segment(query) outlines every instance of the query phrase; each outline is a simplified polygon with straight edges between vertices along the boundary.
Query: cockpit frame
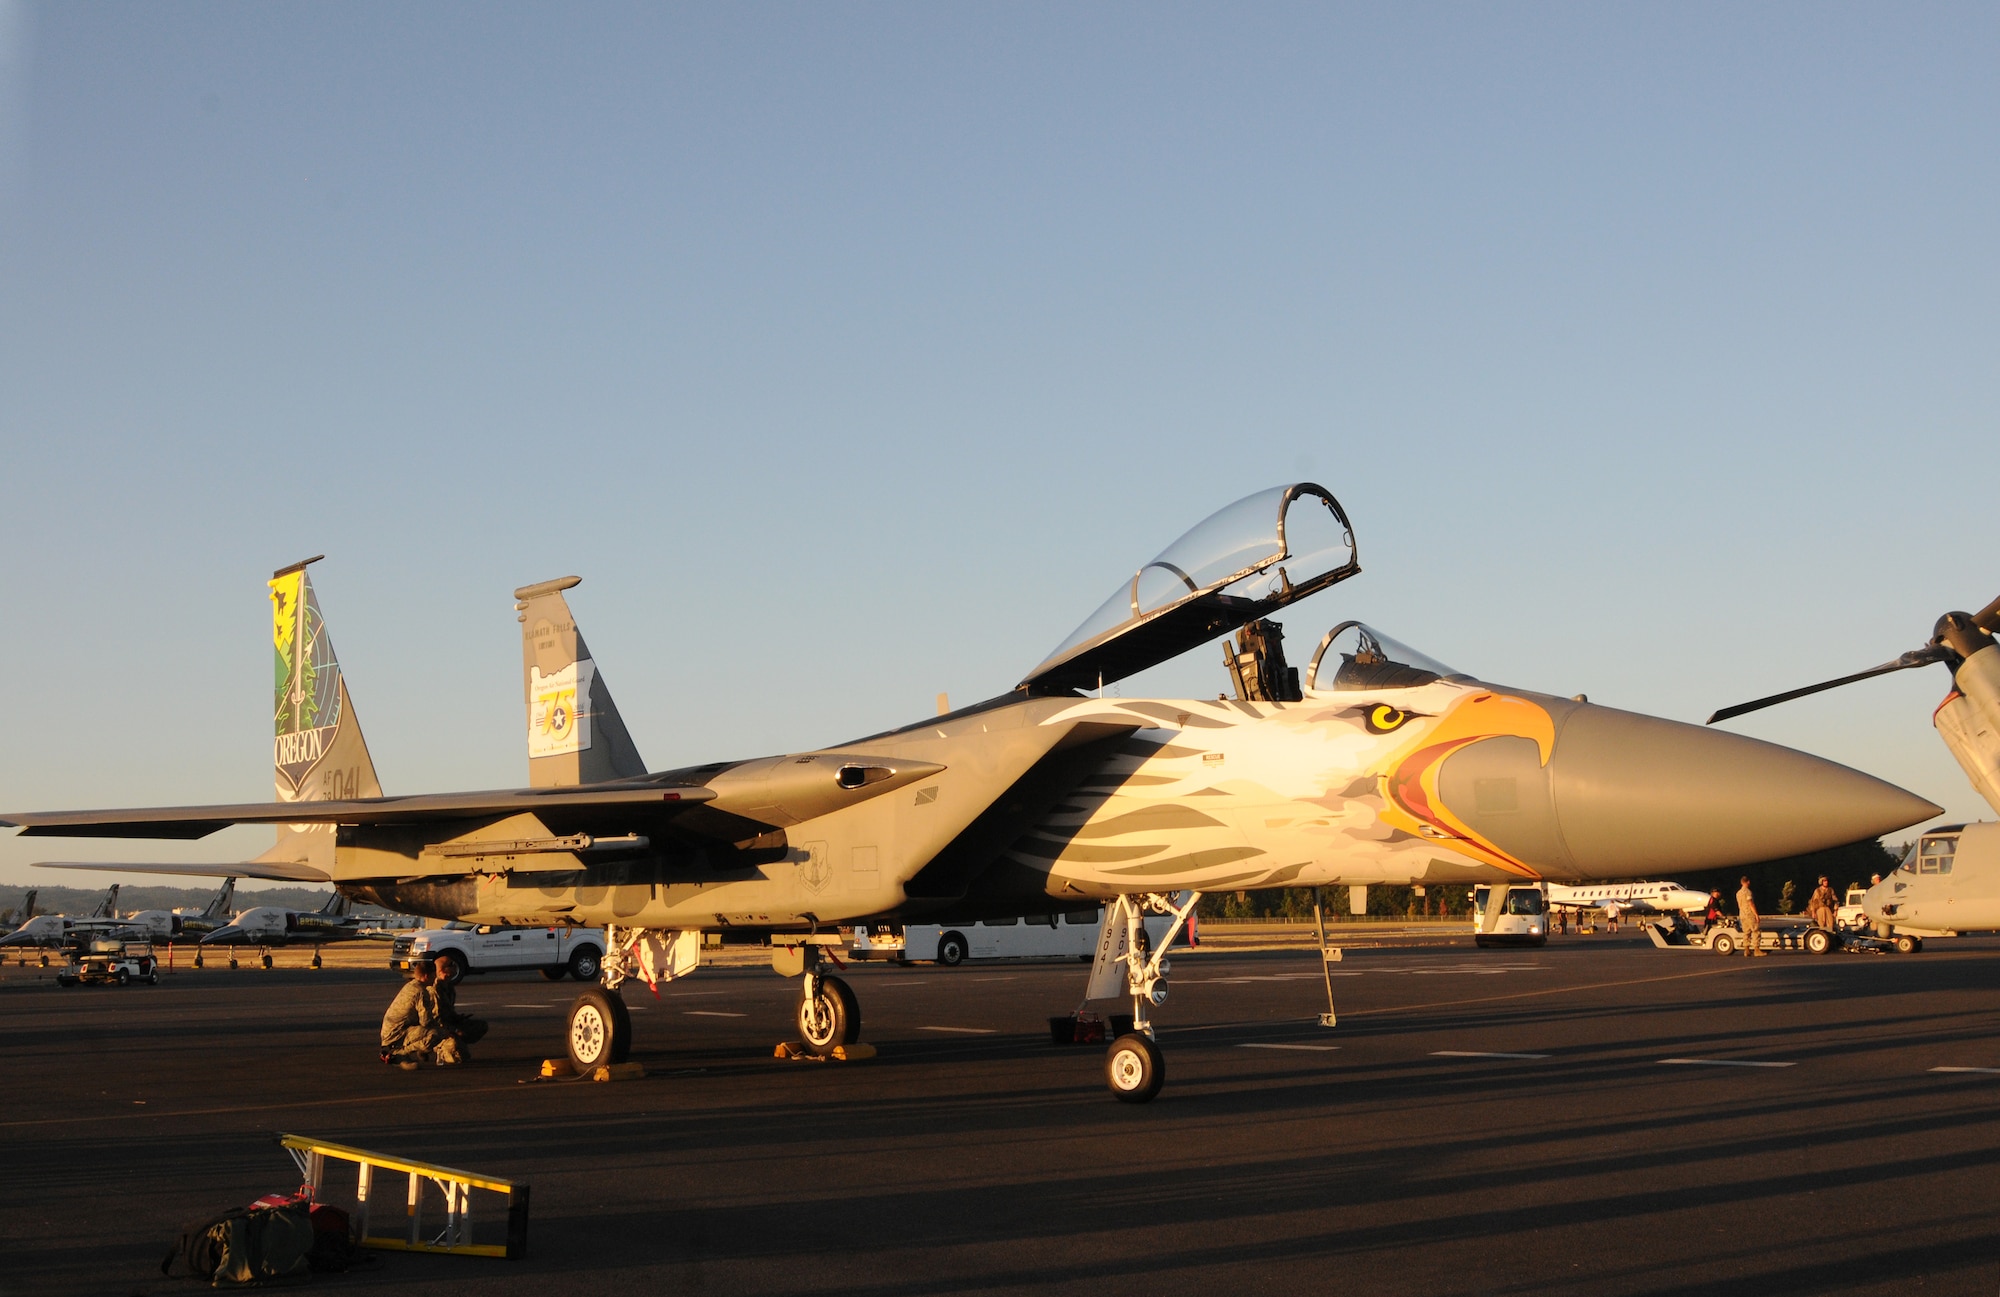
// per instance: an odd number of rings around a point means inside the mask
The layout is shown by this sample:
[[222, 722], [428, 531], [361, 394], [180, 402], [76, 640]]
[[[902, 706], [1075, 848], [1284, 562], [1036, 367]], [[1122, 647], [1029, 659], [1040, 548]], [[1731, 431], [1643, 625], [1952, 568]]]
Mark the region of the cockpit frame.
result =
[[[1332, 492], [1314, 482], [1287, 485], [1279, 498], [1273, 538], [1275, 547], [1267, 554], [1204, 583], [1169, 559], [1180, 541], [1137, 570], [1124, 588], [1129, 616], [1110, 627], [1061, 648], [1020, 682], [1018, 689], [1035, 694], [1058, 693], [1100, 687], [1161, 663], [1353, 576], [1361, 571], [1351, 522]], [[1347, 559], [1333, 568], [1295, 580], [1284, 564], [1293, 557], [1286, 528], [1291, 505], [1302, 499], [1314, 499], [1326, 507], [1340, 527]], [[1169, 574], [1187, 591], [1167, 603], [1148, 608], [1142, 600], [1141, 583], [1154, 570]], [[1273, 569], [1278, 567], [1278, 588], [1260, 597], [1228, 593], [1229, 588]]]

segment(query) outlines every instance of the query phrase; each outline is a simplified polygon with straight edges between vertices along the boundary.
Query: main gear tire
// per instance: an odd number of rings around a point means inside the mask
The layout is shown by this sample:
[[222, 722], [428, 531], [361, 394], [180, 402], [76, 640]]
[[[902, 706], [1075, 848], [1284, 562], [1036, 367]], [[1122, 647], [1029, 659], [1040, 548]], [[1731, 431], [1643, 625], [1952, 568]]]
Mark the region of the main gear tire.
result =
[[1158, 1093], [1164, 1082], [1164, 1059], [1156, 1043], [1144, 1034], [1135, 1031], [1119, 1036], [1106, 1052], [1106, 1079], [1112, 1093], [1121, 1103], [1149, 1103]]
[[798, 1008], [798, 1024], [802, 1041], [813, 1054], [824, 1056], [840, 1045], [855, 1043], [859, 1038], [861, 1022], [858, 1000], [842, 978], [828, 975], [820, 978], [816, 994], [809, 999], [802, 997]]
[[590, 987], [574, 1001], [568, 1014], [566, 1035], [569, 1059], [576, 1073], [583, 1076], [598, 1067], [625, 1062], [629, 1054], [632, 1034], [628, 1009], [620, 995], [599, 987]]

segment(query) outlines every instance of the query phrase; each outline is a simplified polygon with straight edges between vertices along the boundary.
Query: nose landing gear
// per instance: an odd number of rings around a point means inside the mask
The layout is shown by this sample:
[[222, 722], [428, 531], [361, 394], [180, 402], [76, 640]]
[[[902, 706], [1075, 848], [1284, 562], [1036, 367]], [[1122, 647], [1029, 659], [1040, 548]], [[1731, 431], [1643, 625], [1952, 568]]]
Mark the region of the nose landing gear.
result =
[[842, 978], [812, 969], [804, 974], [801, 1000], [798, 1010], [798, 1023], [802, 1041], [814, 1055], [825, 1056], [837, 1046], [856, 1043], [860, 1033], [860, 1011], [857, 998]]
[[[1164, 954], [1194, 911], [1202, 893], [1190, 891], [1172, 894], [1120, 895], [1108, 910], [1087, 998], [1110, 998], [1115, 995], [1119, 971], [1133, 1002], [1133, 1029], [1114, 1040], [1106, 1053], [1106, 1079], [1113, 1096], [1123, 1103], [1146, 1103], [1155, 1097], [1164, 1083], [1164, 1060], [1149, 1018], [1148, 1008], [1165, 1003], [1170, 965]], [[1144, 925], [1146, 912], [1172, 915], [1174, 921], [1155, 949]]]
[[827, 947], [838, 942], [838, 936], [813, 934], [805, 937], [775, 938], [772, 953], [773, 968], [782, 975], [802, 977], [801, 996], [797, 1014], [800, 1037], [809, 1054], [826, 1058], [838, 1047], [858, 1042], [861, 1022], [858, 999], [844, 980], [825, 971], [828, 962], [838, 963]]

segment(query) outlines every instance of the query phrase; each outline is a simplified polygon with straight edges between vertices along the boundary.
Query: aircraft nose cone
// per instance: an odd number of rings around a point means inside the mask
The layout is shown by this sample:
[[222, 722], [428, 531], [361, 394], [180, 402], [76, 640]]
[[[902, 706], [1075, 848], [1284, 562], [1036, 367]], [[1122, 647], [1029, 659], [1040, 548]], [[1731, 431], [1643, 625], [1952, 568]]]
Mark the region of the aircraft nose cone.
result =
[[1829, 761], [1743, 736], [1587, 704], [1566, 717], [1549, 762], [1550, 790], [1563, 844], [1577, 867], [1588, 876], [1638, 876], [1658, 870], [1733, 866], [1812, 852], [1876, 836], [1937, 816], [1942, 809], [1894, 785]]
[[240, 941], [243, 936], [243, 929], [234, 925], [229, 925], [218, 929], [202, 937], [199, 944], [232, 944]]

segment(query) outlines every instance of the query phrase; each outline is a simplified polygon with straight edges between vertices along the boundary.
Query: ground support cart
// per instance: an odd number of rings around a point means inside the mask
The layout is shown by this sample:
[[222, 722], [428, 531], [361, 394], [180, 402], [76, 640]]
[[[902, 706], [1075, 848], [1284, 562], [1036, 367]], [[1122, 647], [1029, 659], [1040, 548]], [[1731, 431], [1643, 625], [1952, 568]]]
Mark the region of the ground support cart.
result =
[[65, 948], [66, 965], [56, 976], [57, 985], [68, 987], [83, 984], [113, 984], [124, 986], [136, 981], [156, 986], [159, 982], [158, 961], [149, 942], [100, 937], [87, 937]]

